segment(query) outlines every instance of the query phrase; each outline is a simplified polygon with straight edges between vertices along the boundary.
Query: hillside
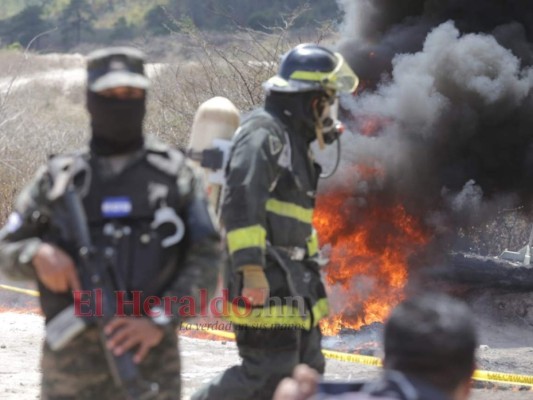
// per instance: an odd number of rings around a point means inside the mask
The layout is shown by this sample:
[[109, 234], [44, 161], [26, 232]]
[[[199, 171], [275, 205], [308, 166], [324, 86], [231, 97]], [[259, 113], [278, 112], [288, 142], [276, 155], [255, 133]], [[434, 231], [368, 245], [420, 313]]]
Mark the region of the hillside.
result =
[[99, 44], [107, 44], [152, 36], [165, 35], [194, 28], [211, 31], [233, 32], [241, 27], [266, 32], [270, 32], [279, 27], [295, 29], [315, 29], [326, 22], [339, 20], [341, 16], [335, 0], [254, 0], [216, 0], [206, 1], [184, 0], [1, 0], [0, 5], [0, 48], [20, 47], [25, 48], [30, 44], [32, 49], [43, 51], [65, 51], [84, 43]]

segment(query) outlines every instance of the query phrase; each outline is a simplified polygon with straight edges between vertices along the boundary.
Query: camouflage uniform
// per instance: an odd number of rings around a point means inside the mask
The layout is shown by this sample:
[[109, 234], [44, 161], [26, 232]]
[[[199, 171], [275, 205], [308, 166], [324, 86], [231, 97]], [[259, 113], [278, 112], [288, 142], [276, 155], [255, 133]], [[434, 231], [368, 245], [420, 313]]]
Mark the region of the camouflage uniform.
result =
[[[46, 343], [44, 344], [41, 365], [42, 372], [43, 370], [41, 400], [77, 399], [81, 400], [108, 399], [123, 399], [123, 393], [115, 385], [108, 371], [107, 363], [102, 349], [98, 331], [93, 326], [75, 338], [63, 349], [53, 352]], [[178, 354], [177, 337], [174, 330], [168, 329], [160, 345], [151, 349], [146, 358], [141, 365], [140, 370], [143, 376], [148, 381], [159, 383], [159, 394], [157, 399], [164, 400], [178, 399], [180, 391], [180, 362]]]
[[[151, 138], [144, 140], [141, 136], [140, 147], [135, 151], [117, 155], [101, 156], [93, 148], [73, 154], [52, 157], [46, 166], [40, 169], [34, 181], [21, 192], [7, 224], [0, 232], [0, 267], [13, 279], [36, 279], [32, 261], [41, 242], [51, 243], [62, 249], [76, 261], [77, 253], [70, 240], [57, 230], [57, 214], [49, 197], [58, 178], [67, 165], [73, 166], [70, 173], [86, 214], [91, 240], [99, 256], [104, 257], [105, 250], [112, 250], [114, 262], [108, 265], [115, 280], [115, 290], [141, 291], [143, 296], [169, 296], [199, 298], [202, 289], [212, 294], [216, 284], [221, 253], [219, 235], [206, 198], [203, 180], [195, 167], [179, 152]], [[124, 396], [113, 384], [97, 329], [91, 325], [60, 350], [52, 351], [48, 344], [44, 345], [42, 361], [42, 399], [120, 399]], [[150, 351], [139, 367], [144, 380], [158, 383], [160, 388], [158, 399], [180, 399], [180, 365], [175, 328], [178, 321], [178, 303], [172, 303], [172, 318], [165, 323], [163, 340]], [[116, 52], [121, 55], [113, 67], [111, 77], [130, 79], [133, 72], [138, 75], [131, 85], [143, 84], [142, 62], [135, 58], [134, 68], [126, 64], [127, 73], [121, 76], [119, 70], [124, 59], [123, 55], [137, 57], [137, 53], [119, 49], [99, 54], [95, 68], [98, 76]], [[47, 324], [59, 313], [73, 303], [72, 293], [53, 293], [38, 280], [41, 305]], [[163, 208], [171, 210], [184, 226], [183, 236], [170, 244], [164, 245], [164, 240], [182, 228], [165, 225], [154, 227], [155, 214]], [[112, 226], [120, 235], [107, 235], [105, 230]], [[115, 199], [120, 199], [122, 206], [116, 209]]]

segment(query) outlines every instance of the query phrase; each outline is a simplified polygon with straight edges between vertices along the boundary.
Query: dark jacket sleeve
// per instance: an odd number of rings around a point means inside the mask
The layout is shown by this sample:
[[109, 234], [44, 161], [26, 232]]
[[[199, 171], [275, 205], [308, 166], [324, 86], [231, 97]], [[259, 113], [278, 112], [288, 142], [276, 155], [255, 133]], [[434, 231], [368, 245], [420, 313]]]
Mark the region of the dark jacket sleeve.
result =
[[281, 169], [278, 161], [284, 152], [284, 136], [273, 127], [266, 123], [259, 126], [244, 126], [241, 130], [235, 141], [227, 174], [227, 181], [222, 210], [222, 218], [227, 234], [227, 244], [233, 267], [237, 270], [243, 266], [250, 264], [264, 266], [267, 230], [266, 221], [266, 204], [268, 200], [270, 191], [279, 177]]
[[46, 168], [42, 167], [38, 172], [32, 182], [22, 190], [16, 201], [15, 206], [5, 225], [0, 231], [0, 267], [5, 274], [13, 279], [31, 279], [35, 277], [32, 262], [33, 257], [41, 242], [40, 238], [46, 228], [50, 212], [47, 196], [50, 186], [50, 180]]
[[[184, 220], [186, 231], [186, 248], [179, 274], [169, 286], [164, 295], [180, 298], [187, 296], [192, 297], [197, 308], [195, 312], [199, 312], [200, 300], [203, 291], [206, 298], [211, 298], [216, 288], [219, 273], [222, 262], [222, 248], [218, 225], [211, 206], [207, 199], [205, 185], [200, 172], [191, 163], [187, 163], [181, 168], [178, 180], [178, 188], [184, 199], [182, 207], [182, 216]], [[180, 307], [180, 303], [172, 306]]]

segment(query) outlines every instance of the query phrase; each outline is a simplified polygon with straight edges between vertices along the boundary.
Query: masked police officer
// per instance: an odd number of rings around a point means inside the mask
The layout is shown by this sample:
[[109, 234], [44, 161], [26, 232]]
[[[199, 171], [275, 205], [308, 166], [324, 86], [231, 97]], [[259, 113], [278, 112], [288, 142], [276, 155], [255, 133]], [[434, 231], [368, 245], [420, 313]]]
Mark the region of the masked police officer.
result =
[[221, 400], [258, 399], [271, 399], [276, 386], [283, 377], [288, 376], [298, 363], [305, 363], [323, 374], [325, 363], [321, 350], [321, 335], [317, 324], [328, 312], [328, 304], [317, 261], [318, 243], [312, 221], [317, 185], [321, 170], [314, 160], [309, 144], [316, 140], [322, 146], [335, 140], [338, 134], [334, 128], [335, 122], [331, 112], [340, 92], [353, 92], [359, 81], [341, 55], [315, 44], [304, 44], [296, 47], [283, 56], [277, 75], [265, 82], [266, 104], [244, 120], [236, 134], [228, 167], [226, 187], [222, 208], [222, 219], [227, 231], [227, 246], [232, 260], [227, 275], [228, 288], [234, 299], [229, 318], [234, 323], [237, 343], [243, 363], [228, 370], [194, 395], [193, 400], [214, 399]]
[[[88, 77], [87, 106], [91, 122], [90, 148], [73, 154], [52, 157], [46, 166], [41, 169], [32, 183], [22, 191], [7, 224], [0, 232], [0, 265], [7, 274], [15, 278], [36, 278], [40, 292], [40, 299], [48, 329], [73, 302], [73, 292], [83, 287], [82, 275], [77, 268], [77, 255], [68, 236], [61, 235], [57, 228], [55, 206], [61, 198], [61, 182], [66, 179], [72, 182], [82, 204], [91, 238], [97, 255], [102, 255], [114, 288], [130, 306], [124, 318], [112, 318], [103, 329], [106, 339], [101, 340], [102, 334], [92, 323], [61, 345], [47, 337], [42, 356], [42, 399], [110, 399], [133, 398], [175, 399], [180, 397], [179, 360], [175, 328], [180, 297], [197, 298], [202, 289], [211, 294], [215, 286], [220, 256], [219, 236], [205, 197], [203, 183], [196, 171], [180, 152], [142, 134], [149, 81], [145, 74], [143, 53], [131, 48], [111, 48], [96, 51], [88, 56]], [[129, 352], [149, 389], [139, 394], [125, 387], [120, 388], [113, 379], [104, 350], [104, 345], [115, 358]], [[130, 312], [135, 301], [142, 302], [150, 296], [170, 301], [167, 310], [140, 307], [143, 316]], [[54, 333], [60, 335], [70, 333], [72, 328], [67, 323]], [[97, 304], [91, 309], [98, 310]]]

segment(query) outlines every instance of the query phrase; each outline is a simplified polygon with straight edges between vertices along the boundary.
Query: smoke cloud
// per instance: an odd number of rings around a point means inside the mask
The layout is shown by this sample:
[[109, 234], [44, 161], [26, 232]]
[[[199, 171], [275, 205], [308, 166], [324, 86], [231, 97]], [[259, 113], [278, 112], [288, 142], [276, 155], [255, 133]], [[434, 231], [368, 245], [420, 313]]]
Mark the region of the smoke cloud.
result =
[[[343, 326], [353, 326], [346, 321], [363, 321], [367, 324], [379, 320], [376, 304], [386, 310], [404, 294], [403, 270], [415, 288], [417, 268], [445, 265], [450, 250], [470, 251], [485, 255], [497, 255], [505, 248], [518, 249], [525, 244], [531, 225], [530, 210], [533, 200], [533, 1], [523, 0], [337, 0], [345, 15], [338, 48], [361, 79], [358, 95], [340, 98], [347, 131], [341, 136], [342, 156], [338, 172], [330, 179], [321, 181], [318, 209], [336, 229], [327, 231], [331, 258], [326, 271], [331, 287], [332, 309], [343, 314]], [[330, 149], [317, 157], [331, 167], [334, 150]], [[391, 212], [399, 209], [418, 223], [411, 225]], [[415, 240], [421, 224], [424, 240]], [[346, 276], [354, 276], [353, 282], [344, 282]]]
[[396, 54], [420, 51], [427, 35], [433, 28], [447, 21], [453, 21], [461, 33], [487, 33], [493, 35], [497, 41], [514, 52], [526, 66], [533, 62], [531, 43], [533, 39], [533, 5], [527, 0], [411, 0], [338, 0], [339, 6], [345, 13], [340, 46], [341, 50], [357, 70], [365, 79], [374, 81], [379, 80], [384, 72], [390, 72], [392, 68], [391, 61]]
[[[378, 193], [380, 201], [404, 204], [408, 211], [422, 218], [430, 225], [436, 221], [456, 227], [478, 222], [501, 207], [530, 206], [533, 192], [533, 44], [533, 4], [528, 1], [472, 0], [406, 0], [338, 0], [346, 14], [339, 49], [362, 80], [363, 89], [357, 96], [342, 98], [341, 103], [346, 112], [348, 132], [342, 137], [343, 155], [341, 166], [334, 179], [322, 183], [325, 190], [349, 189], [362, 206], [369, 194]], [[364, 180], [354, 174], [349, 165], [373, 165], [385, 171], [378, 179]]]

